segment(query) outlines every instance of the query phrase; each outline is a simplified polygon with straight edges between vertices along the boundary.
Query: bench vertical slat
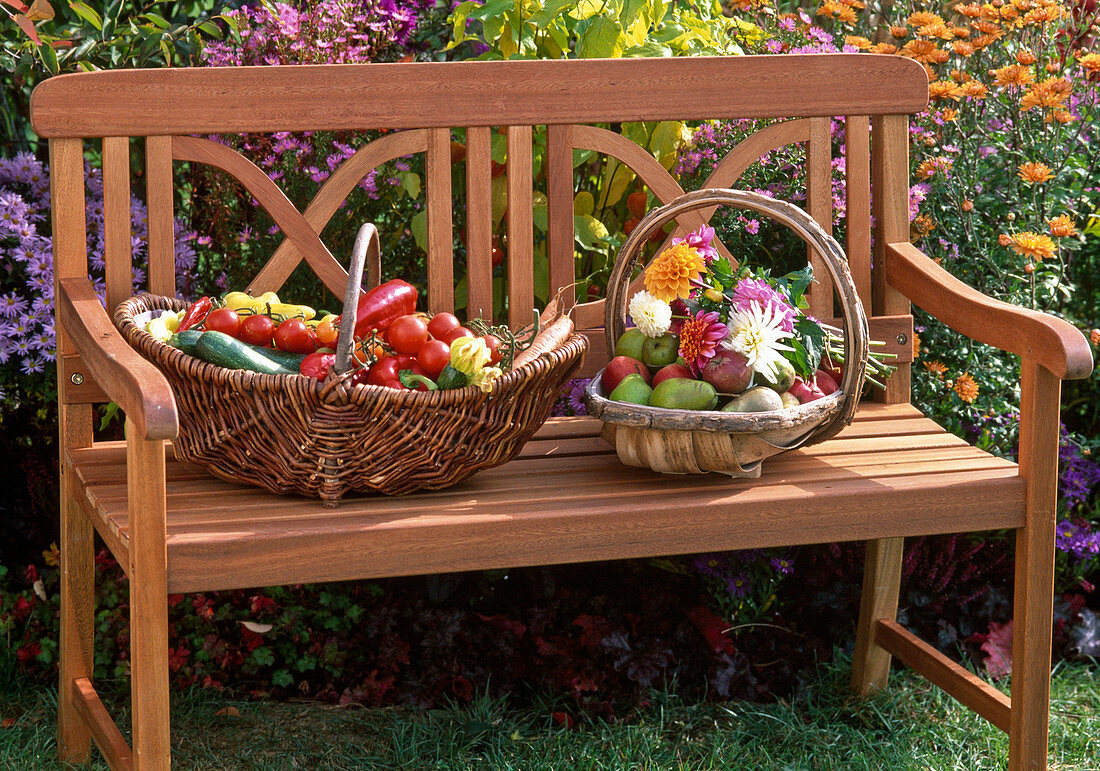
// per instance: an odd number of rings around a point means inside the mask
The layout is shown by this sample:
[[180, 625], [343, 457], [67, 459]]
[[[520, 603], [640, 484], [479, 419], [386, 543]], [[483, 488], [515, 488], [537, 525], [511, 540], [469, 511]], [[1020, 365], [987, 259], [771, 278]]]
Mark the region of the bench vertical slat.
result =
[[[908, 202], [909, 191], [908, 115], [876, 115], [872, 122], [872, 171], [874, 183], [873, 207], [875, 223], [872, 306], [874, 315], [907, 315], [911, 313], [911, 305], [907, 298], [887, 284], [886, 276], [887, 244], [909, 240]], [[901, 403], [910, 401], [910, 364], [899, 364], [887, 382], [885, 391], [875, 389], [875, 399], [887, 403]]]
[[[92, 446], [92, 404], [68, 404], [68, 393], [73, 387], [65, 367], [58, 366], [58, 404], [60, 466], [62, 477], [61, 524], [61, 592], [59, 670], [59, 709], [58, 742], [61, 758], [74, 762], [86, 759], [92, 737], [78, 711], [71, 685], [78, 678], [91, 678], [93, 669], [94, 599], [94, 530], [91, 522], [67, 490], [68, 475], [72, 473], [65, 462], [68, 450]], [[82, 140], [66, 138], [49, 140], [51, 206], [55, 285], [63, 278], [82, 277], [88, 274], [86, 245], [87, 239]], [[55, 325], [58, 362], [66, 355], [75, 355], [77, 350], [61, 323]]]
[[450, 128], [433, 128], [429, 132], [426, 162], [428, 222], [428, 234], [427, 265], [428, 307], [431, 312], [454, 312], [453, 242], [451, 196]]
[[507, 257], [509, 324], [511, 328], [516, 329], [531, 321], [534, 307], [533, 235], [533, 170], [532, 151], [533, 131], [531, 125], [508, 126], [507, 133], [507, 201], [507, 231], [508, 253]]
[[467, 269], [467, 319], [476, 317], [491, 321], [493, 317], [492, 258], [491, 127], [479, 126], [467, 129], [466, 166], [466, 190], [467, 208], [466, 231]]
[[871, 269], [870, 176], [869, 118], [865, 116], [848, 116], [845, 121], [845, 144], [846, 148], [845, 167], [846, 191], [846, 249], [850, 268], [859, 297], [866, 310], [872, 307]]
[[[806, 179], [807, 211], [827, 232], [832, 233], [831, 165], [832, 160], [830, 122], [829, 118], [812, 118], [806, 149]], [[823, 319], [833, 317], [833, 284], [821, 256], [808, 247], [808, 260], [813, 267], [815, 282], [809, 292], [810, 312], [818, 318]]]
[[129, 139], [125, 137], [105, 137], [103, 141], [104, 224], [107, 301], [107, 312], [111, 314], [116, 306], [133, 295], [130, 200]]
[[151, 136], [146, 139], [146, 194], [148, 214], [148, 285], [151, 293], [167, 296], [175, 296], [174, 196], [171, 137]]
[[[573, 154], [572, 127], [568, 125], [549, 125], [547, 129], [547, 146], [544, 164], [547, 178], [548, 216], [548, 247], [550, 286], [550, 295], [554, 294], [562, 287], [572, 284], [575, 280], [573, 200]], [[564, 292], [562, 298], [565, 307], [573, 307], [575, 299], [575, 292]]]

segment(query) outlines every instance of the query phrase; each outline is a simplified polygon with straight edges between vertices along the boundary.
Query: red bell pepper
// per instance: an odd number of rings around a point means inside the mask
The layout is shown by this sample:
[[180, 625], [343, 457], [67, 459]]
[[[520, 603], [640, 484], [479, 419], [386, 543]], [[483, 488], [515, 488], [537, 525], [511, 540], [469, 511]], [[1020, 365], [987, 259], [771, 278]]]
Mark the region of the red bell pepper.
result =
[[210, 311], [212, 306], [212, 302], [209, 296], [204, 296], [189, 306], [178, 326], [177, 332], [181, 332], [199, 325], [203, 322]]
[[355, 336], [359, 338], [366, 338], [373, 329], [383, 333], [395, 319], [401, 316], [415, 313], [418, 294], [414, 286], [400, 279], [395, 279], [376, 287], [359, 298], [356, 315]]

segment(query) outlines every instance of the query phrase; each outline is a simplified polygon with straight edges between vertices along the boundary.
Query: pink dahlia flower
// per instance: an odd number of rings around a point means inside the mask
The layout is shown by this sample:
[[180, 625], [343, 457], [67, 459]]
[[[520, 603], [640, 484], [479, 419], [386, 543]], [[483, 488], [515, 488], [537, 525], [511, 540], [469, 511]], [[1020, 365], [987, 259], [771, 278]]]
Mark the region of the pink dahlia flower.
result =
[[728, 330], [725, 324], [721, 323], [717, 312], [698, 311], [694, 317], [690, 316], [683, 322], [679, 332], [679, 352], [693, 373], [697, 375], [715, 354], [718, 343], [726, 337]]

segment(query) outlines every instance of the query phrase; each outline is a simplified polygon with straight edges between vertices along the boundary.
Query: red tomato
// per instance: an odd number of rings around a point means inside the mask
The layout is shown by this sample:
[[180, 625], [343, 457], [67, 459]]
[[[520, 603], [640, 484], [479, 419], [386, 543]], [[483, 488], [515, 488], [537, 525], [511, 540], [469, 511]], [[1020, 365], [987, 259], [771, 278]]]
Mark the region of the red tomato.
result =
[[416, 354], [429, 337], [428, 327], [422, 318], [410, 314], [399, 317], [392, 322], [386, 332], [389, 343], [398, 353], [409, 354]]
[[236, 311], [229, 308], [220, 308], [210, 312], [207, 316], [204, 323], [204, 329], [206, 330], [222, 332], [235, 338], [238, 337], [241, 327], [241, 320]]
[[422, 346], [417, 355], [418, 362], [430, 378], [436, 379], [445, 366], [449, 363], [450, 357], [449, 345], [440, 340], [430, 340]]
[[455, 340], [459, 338], [466, 337], [472, 338], [475, 337], [474, 333], [466, 327], [460, 326], [451, 330], [444, 334], [441, 340], [449, 345]]
[[501, 342], [495, 335], [485, 335], [482, 337], [491, 355], [490, 364], [495, 365], [501, 361], [501, 356], [499, 349]]
[[367, 382], [374, 385], [384, 386], [389, 381], [396, 380], [398, 371], [398, 362], [396, 358], [392, 356], [387, 356], [380, 359], [372, 366], [368, 377]]
[[315, 352], [308, 355], [302, 361], [300, 365], [300, 374], [319, 380], [324, 380], [328, 375], [336, 359], [335, 354]]
[[315, 335], [301, 319], [293, 318], [284, 321], [276, 328], [274, 336], [275, 345], [280, 349], [289, 352], [309, 354], [315, 352], [318, 346]]
[[428, 330], [432, 337], [441, 340], [445, 333], [462, 325], [457, 317], [450, 313], [443, 312], [434, 315], [428, 323]]
[[250, 344], [265, 347], [270, 346], [276, 327], [275, 322], [269, 317], [265, 315], [253, 315], [245, 318], [241, 323], [240, 328], [239, 339]]

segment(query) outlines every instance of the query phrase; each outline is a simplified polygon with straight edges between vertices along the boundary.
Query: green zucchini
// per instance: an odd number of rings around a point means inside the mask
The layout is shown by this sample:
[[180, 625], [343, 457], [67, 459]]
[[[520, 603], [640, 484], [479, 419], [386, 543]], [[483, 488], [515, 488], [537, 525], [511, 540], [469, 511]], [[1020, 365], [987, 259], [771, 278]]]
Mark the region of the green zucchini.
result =
[[436, 380], [436, 384], [440, 390], [449, 390], [463, 387], [467, 385], [468, 379], [466, 375], [448, 363], [444, 368]]
[[301, 362], [305, 358], [305, 354], [283, 351], [278, 349], [254, 346], [249, 345], [256, 352], [287, 368], [292, 369], [295, 373], [299, 372]]
[[202, 360], [230, 369], [248, 370], [264, 374], [298, 374], [297, 370], [280, 364], [262, 354], [255, 348], [224, 333], [216, 331], [207, 331], [202, 333], [195, 345], [195, 355]]
[[168, 344], [191, 356], [195, 356], [195, 346], [199, 337], [204, 333], [200, 330], [184, 330], [186, 331], [174, 333], [168, 341]]

